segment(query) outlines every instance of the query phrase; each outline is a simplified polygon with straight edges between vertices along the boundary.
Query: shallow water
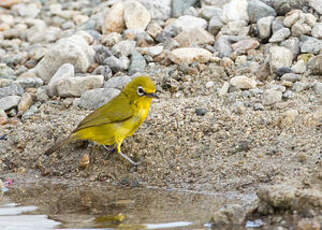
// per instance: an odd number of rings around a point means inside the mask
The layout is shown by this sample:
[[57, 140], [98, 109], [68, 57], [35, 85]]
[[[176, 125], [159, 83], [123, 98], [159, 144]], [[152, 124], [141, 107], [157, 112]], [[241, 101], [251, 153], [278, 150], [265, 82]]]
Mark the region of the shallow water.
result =
[[17, 186], [13, 185], [3, 192], [0, 201], [0, 229], [6, 230], [53, 229], [207, 229], [207, 222], [210, 220], [213, 213], [225, 204], [236, 202], [236, 199], [240, 203], [250, 202], [253, 197], [246, 197], [240, 194], [233, 193], [219, 194], [200, 193], [184, 191], [164, 190], [152, 188], [134, 188], [115, 186], [106, 186], [103, 184], [94, 184], [77, 186], [70, 184], [55, 184], [47, 183], [30, 183]]

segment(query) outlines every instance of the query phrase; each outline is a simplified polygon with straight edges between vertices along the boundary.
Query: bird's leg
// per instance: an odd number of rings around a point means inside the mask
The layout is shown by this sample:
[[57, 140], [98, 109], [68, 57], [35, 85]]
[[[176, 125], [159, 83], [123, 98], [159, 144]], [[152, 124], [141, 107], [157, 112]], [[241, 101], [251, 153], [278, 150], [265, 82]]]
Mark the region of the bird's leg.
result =
[[103, 145], [103, 146], [107, 153], [105, 157], [106, 160], [110, 154], [111, 153], [114, 151], [115, 147], [114, 145], [110, 146]]
[[136, 162], [134, 161], [126, 155], [121, 152], [120, 147], [121, 143], [119, 141], [117, 144], [117, 150], [119, 154], [133, 165], [136, 166], [142, 163], [142, 161]]

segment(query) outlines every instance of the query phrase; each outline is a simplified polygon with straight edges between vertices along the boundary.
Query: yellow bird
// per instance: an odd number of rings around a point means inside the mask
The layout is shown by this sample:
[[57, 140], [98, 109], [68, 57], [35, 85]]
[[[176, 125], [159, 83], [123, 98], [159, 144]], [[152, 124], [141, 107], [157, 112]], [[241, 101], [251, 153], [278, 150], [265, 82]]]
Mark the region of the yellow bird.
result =
[[69, 137], [61, 142], [57, 143], [46, 151], [45, 154], [48, 155], [54, 152], [63, 145], [74, 140], [90, 140], [103, 145], [106, 149], [106, 145], [116, 145], [118, 153], [132, 164], [136, 166], [140, 162], [135, 162], [121, 152], [121, 144], [125, 138], [132, 135], [145, 119], [148, 113], [152, 98], [157, 98], [155, 86], [150, 78], [146, 76], [139, 76], [132, 79], [117, 96], [91, 113], [81, 121], [75, 130], [71, 133]]

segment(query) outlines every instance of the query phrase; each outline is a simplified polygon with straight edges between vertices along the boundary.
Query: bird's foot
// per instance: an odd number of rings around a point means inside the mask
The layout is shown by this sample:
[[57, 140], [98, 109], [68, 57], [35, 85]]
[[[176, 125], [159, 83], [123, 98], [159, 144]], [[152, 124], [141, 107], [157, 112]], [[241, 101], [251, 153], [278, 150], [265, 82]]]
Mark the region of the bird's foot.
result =
[[128, 161], [134, 166], [140, 165], [143, 161], [142, 160], [137, 162], [134, 161], [130, 158], [124, 154], [120, 151], [119, 154]]
[[110, 154], [115, 150], [115, 147], [113, 146], [109, 146], [103, 145], [103, 146], [107, 153], [105, 157], [106, 160]]

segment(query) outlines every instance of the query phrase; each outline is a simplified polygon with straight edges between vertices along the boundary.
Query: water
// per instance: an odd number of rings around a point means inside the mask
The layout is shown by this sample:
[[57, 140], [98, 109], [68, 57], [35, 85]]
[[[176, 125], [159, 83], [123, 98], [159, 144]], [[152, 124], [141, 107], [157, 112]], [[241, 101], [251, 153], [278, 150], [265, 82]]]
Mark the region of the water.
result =
[[116, 186], [107, 186], [101, 183], [95, 183], [84, 185], [74, 185], [66, 183], [53, 183], [30, 183], [17, 186], [13, 184], [7, 191], [3, 192], [0, 198], [0, 230], [7, 230], [62, 229], [207, 229], [205, 224], [210, 220], [213, 213], [224, 204], [235, 202], [239, 195], [242, 202], [243, 196], [236, 194], [207, 194], [193, 193], [185, 191], [173, 191], [149, 188], [132, 188]]

